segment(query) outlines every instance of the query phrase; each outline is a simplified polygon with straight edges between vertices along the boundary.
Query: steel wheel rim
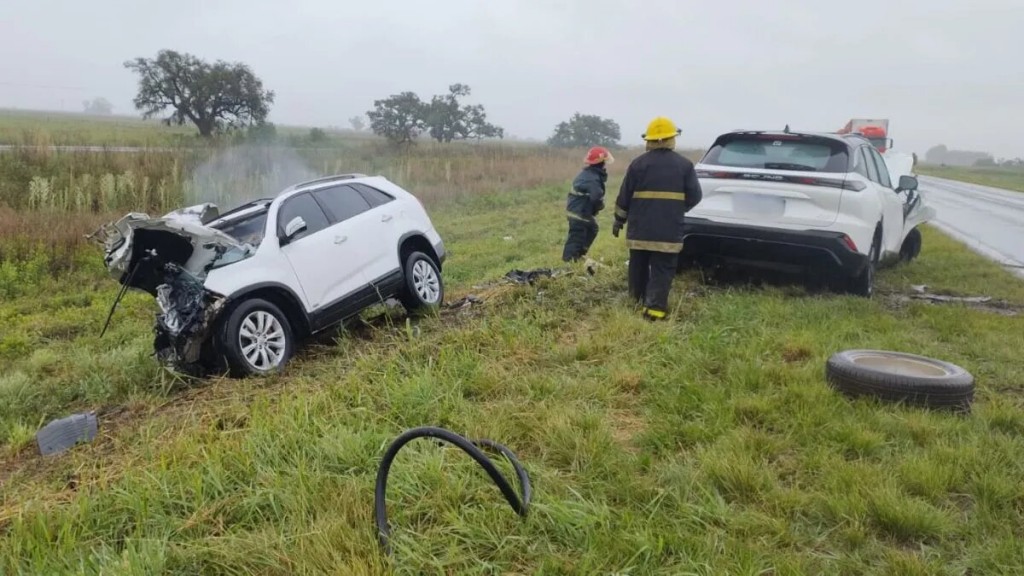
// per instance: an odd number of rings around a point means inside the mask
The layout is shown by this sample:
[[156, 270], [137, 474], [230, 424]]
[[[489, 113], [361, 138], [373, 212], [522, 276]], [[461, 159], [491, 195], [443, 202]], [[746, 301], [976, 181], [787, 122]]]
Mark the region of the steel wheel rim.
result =
[[280, 366], [283, 360], [287, 342], [283, 326], [279, 320], [272, 314], [263, 310], [258, 310], [250, 313], [243, 319], [239, 331], [239, 347], [246, 362], [255, 370], [265, 372]]
[[866, 352], [852, 356], [851, 361], [856, 365], [895, 374], [925, 378], [939, 378], [951, 376], [953, 373], [940, 364], [922, 359], [913, 358], [902, 356]]
[[440, 294], [440, 282], [437, 274], [434, 268], [425, 260], [418, 260], [413, 266], [412, 275], [414, 289], [421, 300], [428, 304], [434, 304], [439, 300]]

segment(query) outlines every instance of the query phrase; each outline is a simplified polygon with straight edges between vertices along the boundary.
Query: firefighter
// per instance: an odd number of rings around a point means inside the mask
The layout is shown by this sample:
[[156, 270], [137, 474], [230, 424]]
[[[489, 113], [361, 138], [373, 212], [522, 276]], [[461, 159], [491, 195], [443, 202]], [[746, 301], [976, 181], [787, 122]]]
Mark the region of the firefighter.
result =
[[646, 152], [635, 159], [629, 166], [616, 201], [612, 234], [617, 238], [623, 226], [627, 226], [626, 239], [630, 251], [629, 268], [629, 287], [631, 296], [642, 304], [644, 317], [650, 320], [661, 320], [667, 318], [669, 291], [676, 272], [678, 259], [683, 247], [683, 232], [684, 214], [701, 202], [702, 194], [693, 163], [674, 151], [679, 130], [668, 118], [658, 117], [651, 121], [642, 137], [646, 142]]
[[563, 251], [563, 262], [575, 262], [587, 254], [598, 233], [598, 224], [595, 216], [604, 208], [605, 184], [607, 177], [606, 164], [612, 163], [615, 159], [605, 147], [595, 146], [589, 150], [584, 160], [585, 166], [574, 180], [567, 199], [568, 234]]

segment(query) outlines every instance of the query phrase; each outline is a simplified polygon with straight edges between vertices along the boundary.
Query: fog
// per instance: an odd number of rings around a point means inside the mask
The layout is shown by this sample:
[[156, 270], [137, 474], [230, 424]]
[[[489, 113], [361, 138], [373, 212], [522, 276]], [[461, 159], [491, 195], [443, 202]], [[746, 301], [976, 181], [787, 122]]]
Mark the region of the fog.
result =
[[74, 3], [63, 0], [5, 1], [0, 10], [0, 107], [80, 110], [83, 99], [102, 96], [114, 103], [116, 113], [129, 113], [137, 81], [121, 63], [168, 47], [205, 58], [247, 62], [277, 96], [270, 120], [283, 124], [347, 126], [347, 118], [371, 109], [373, 100], [407, 89], [429, 98], [456, 81], [471, 85], [473, 101], [485, 104], [490, 120], [517, 137], [547, 138], [555, 125], [577, 111], [611, 117], [621, 124], [624, 142], [636, 142], [650, 117], [667, 114], [681, 125], [683, 145], [704, 146], [719, 132], [737, 128], [839, 129], [850, 117], [888, 117], [896, 148], [920, 153], [940, 142], [952, 148], [986, 150], [998, 156], [1024, 156], [1024, 117], [1017, 108], [1024, 99], [1024, 65], [1014, 59], [1024, 52], [1024, 3], [1019, 0], [924, 0], [833, 2], [802, 0], [700, 2], [680, 0], [509, 0], [501, 3], [476, 0], [415, 1], [239, 0], [156, 2], [105, 0]]

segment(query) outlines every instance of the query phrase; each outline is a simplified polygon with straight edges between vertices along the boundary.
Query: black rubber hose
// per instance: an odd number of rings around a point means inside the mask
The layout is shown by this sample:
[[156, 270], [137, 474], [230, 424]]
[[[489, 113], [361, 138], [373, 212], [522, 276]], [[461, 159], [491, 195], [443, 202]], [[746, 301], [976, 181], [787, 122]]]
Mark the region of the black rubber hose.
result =
[[[490, 440], [469, 440], [446, 429], [434, 427], [420, 427], [406, 431], [393, 441], [386, 451], [379, 467], [375, 487], [375, 506], [374, 515], [379, 541], [386, 554], [392, 554], [389, 541], [390, 533], [386, 509], [386, 483], [391, 466], [400, 449], [414, 439], [422, 437], [431, 437], [453, 444], [461, 449], [474, 459], [484, 469], [501, 491], [505, 498], [516, 513], [521, 516], [526, 517], [532, 495], [532, 490], [528, 474], [512, 451], [503, 445]], [[517, 494], [511, 484], [488, 457], [478, 446], [497, 450], [511, 463], [517, 475], [521, 491], [521, 496]]]

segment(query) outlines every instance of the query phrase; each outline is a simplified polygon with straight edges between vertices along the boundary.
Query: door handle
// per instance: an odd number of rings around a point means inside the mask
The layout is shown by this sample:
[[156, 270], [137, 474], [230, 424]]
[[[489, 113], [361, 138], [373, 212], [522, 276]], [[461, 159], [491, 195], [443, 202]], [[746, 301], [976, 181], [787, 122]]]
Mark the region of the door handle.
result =
[[347, 236], [335, 236], [334, 243], [336, 244], [340, 244], [344, 243], [347, 239]]
[[391, 220], [392, 220], [392, 216], [389, 214], [384, 214], [381, 219], [383, 222], [387, 222]]

